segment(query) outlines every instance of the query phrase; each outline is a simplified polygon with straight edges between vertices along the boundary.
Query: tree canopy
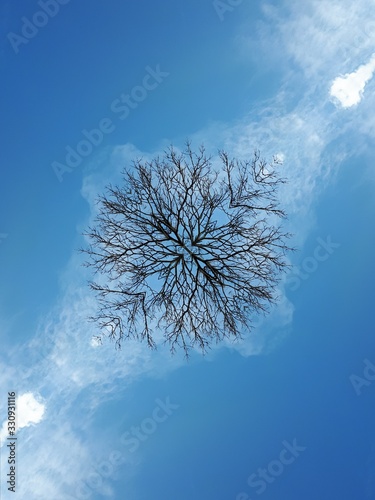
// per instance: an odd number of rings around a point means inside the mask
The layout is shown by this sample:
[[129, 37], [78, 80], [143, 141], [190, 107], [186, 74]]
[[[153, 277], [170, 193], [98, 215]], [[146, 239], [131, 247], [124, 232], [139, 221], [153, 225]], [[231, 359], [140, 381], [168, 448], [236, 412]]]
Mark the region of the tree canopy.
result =
[[156, 347], [155, 329], [162, 333], [172, 352], [181, 347], [187, 356], [191, 348], [197, 346], [204, 352], [212, 343], [227, 338], [239, 338], [244, 327], [250, 328], [255, 314], [267, 311], [267, 306], [276, 301], [276, 287], [281, 274], [288, 267], [284, 256], [289, 249], [287, 241], [290, 235], [282, 231], [281, 219], [287, 216], [279, 205], [277, 197], [279, 184], [286, 182], [277, 173], [279, 163], [275, 157], [270, 164], [261, 158], [257, 150], [249, 161], [233, 160], [222, 150], [215, 160], [207, 155], [203, 146], [195, 153], [188, 142], [185, 150], [179, 153], [171, 146], [164, 154], [149, 161], [137, 160], [123, 171], [123, 183], [119, 186], [108, 185], [105, 193], [98, 198], [99, 210], [94, 227], [89, 227], [86, 233], [91, 244], [83, 251], [90, 255], [86, 265], [94, 268], [97, 279], [89, 284], [98, 297], [97, 313], [91, 319], [100, 327], [98, 338], [109, 336], [120, 347], [126, 338], [135, 338], [146, 341], [151, 348]]

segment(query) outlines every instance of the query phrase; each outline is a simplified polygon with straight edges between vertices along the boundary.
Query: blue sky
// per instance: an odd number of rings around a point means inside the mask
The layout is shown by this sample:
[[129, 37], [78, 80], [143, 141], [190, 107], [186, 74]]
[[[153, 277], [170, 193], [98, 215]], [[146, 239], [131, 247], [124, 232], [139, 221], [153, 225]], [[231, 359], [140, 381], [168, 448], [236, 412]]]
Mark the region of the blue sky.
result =
[[[371, 500], [375, 498], [375, 448], [374, 425], [375, 357], [373, 336], [375, 181], [374, 158], [375, 116], [375, 24], [371, 0], [294, 1], [173, 0], [128, 2], [66, 1], [59, 4], [21, 0], [16, 3], [3, 0], [0, 9], [2, 85], [0, 118], [2, 129], [0, 200], [0, 376], [1, 498], [76, 500], [89, 499], [272, 500]], [[181, 148], [188, 137], [198, 147], [203, 141], [210, 153], [225, 148], [232, 157], [248, 158], [257, 147], [266, 159], [283, 158], [283, 175], [288, 179], [279, 196], [289, 216], [287, 226], [299, 251], [289, 256], [292, 269], [279, 286], [280, 303], [241, 342], [216, 345], [205, 358], [196, 352], [188, 363], [178, 354], [173, 357], [161, 345], [156, 352], [134, 341], [117, 351], [109, 341], [100, 346], [91, 341], [96, 329], [85, 320], [96, 304], [86, 285], [89, 276], [77, 251], [85, 242], [81, 234], [95, 215], [95, 198], [108, 183], [117, 181], [122, 168], [138, 156], [150, 158], [172, 143]], [[4, 479], [9, 471], [6, 420], [8, 390], [18, 392], [17, 493], [9, 493]], [[97, 145], [74, 168], [67, 163], [67, 154], [98, 126]], [[130, 92], [137, 100], [131, 106], [119, 101]]]

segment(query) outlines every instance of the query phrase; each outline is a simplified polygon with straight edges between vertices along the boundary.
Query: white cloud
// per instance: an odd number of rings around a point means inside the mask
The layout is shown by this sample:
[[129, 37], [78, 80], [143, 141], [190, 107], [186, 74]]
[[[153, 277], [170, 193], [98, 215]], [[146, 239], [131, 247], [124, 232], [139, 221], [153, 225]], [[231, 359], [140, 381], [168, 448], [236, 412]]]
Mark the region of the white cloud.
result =
[[281, 152], [275, 155], [275, 159], [278, 163], [279, 162], [283, 163], [285, 160], [285, 154]]
[[332, 84], [330, 91], [331, 96], [337, 99], [344, 108], [348, 108], [358, 104], [362, 99], [366, 84], [370, 81], [374, 74], [375, 70], [375, 53], [369, 62], [360, 66], [357, 70], [341, 77], [337, 77]]
[[20, 395], [17, 399], [17, 420], [18, 428], [21, 429], [30, 425], [39, 423], [43, 418], [45, 410], [45, 404], [40, 400], [40, 396], [30, 392]]
[[102, 343], [101, 339], [98, 337], [92, 337], [92, 339], [90, 341], [90, 346], [94, 348], [96, 348], [103, 344]]
[[[45, 405], [38, 394], [34, 394], [31, 392], [27, 392], [17, 397], [16, 402], [16, 411], [17, 431], [18, 431], [33, 424], [37, 424], [42, 421], [45, 411]], [[7, 421], [5, 421], [0, 432], [0, 440], [3, 441], [8, 436]]]

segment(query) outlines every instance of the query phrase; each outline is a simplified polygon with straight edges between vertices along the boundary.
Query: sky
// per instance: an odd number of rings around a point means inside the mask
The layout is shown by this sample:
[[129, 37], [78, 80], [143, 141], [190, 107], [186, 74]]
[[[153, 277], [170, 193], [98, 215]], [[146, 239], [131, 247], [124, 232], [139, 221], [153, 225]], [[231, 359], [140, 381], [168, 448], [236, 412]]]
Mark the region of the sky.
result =
[[[2, 0], [0, 7], [1, 122], [2, 134], [0, 196], [0, 412], [1, 498], [75, 500], [87, 499], [240, 500], [370, 500], [375, 499], [375, 437], [374, 428], [375, 354], [373, 335], [375, 182], [375, 25], [372, 0], [278, 0], [273, 2], [253, 0], [171, 0], [149, 1]], [[279, 282], [279, 300], [266, 317], [255, 318], [253, 332], [243, 331], [243, 341], [215, 344], [205, 357], [195, 351], [187, 362], [181, 352], [173, 356], [163, 344], [155, 352], [142, 343], [130, 341], [119, 351], [112, 342], [94, 343], [95, 326], [86, 319], [95, 309], [95, 299], [87, 285], [90, 275], [78, 250], [87, 243], [81, 234], [95, 218], [97, 197], [109, 183], [118, 183], [122, 169], [138, 157], [151, 158], [172, 144], [181, 149], [188, 138], [214, 155], [222, 148], [238, 159], [248, 159], [257, 148], [268, 161], [275, 156], [283, 160], [282, 175], [288, 180], [278, 196], [289, 217], [285, 224], [298, 251], [287, 255], [292, 269]], [[9, 491], [10, 453], [8, 426], [8, 393], [16, 392], [15, 492]]]

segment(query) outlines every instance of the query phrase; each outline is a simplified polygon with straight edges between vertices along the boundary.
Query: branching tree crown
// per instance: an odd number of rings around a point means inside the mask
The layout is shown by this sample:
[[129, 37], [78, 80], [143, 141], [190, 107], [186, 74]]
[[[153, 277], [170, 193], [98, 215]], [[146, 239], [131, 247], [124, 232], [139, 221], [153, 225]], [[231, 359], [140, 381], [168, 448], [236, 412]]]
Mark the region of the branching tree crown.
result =
[[286, 243], [289, 234], [281, 232], [280, 220], [286, 216], [280, 208], [276, 197], [278, 186], [285, 181], [276, 174], [277, 160], [268, 165], [256, 151], [251, 161], [239, 161], [229, 158], [225, 152], [219, 152], [220, 168], [214, 168], [212, 160], [206, 154], [203, 146], [195, 153], [188, 142], [185, 150], [180, 154], [171, 146], [163, 157], [144, 162], [140, 159], [134, 162], [133, 168], [123, 170], [123, 186], [108, 186], [106, 194], [98, 197], [99, 210], [95, 227], [90, 227], [86, 233], [91, 244], [84, 251], [89, 255], [88, 266], [92, 266], [100, 277], [89, 284], [98, 296], [98, 312], [92, 319], [100, 328], [99, 338], [109, 336], [120, 347], [126, 337], [146, 340], [150, 347], [156, 347], [154, 329], [162, 332], [172, 351], [179, 347], [188, 355], [191, 347], [199, 346], [204, 353], [213, 341], [240, 337], [244, 327], [251, 329], [251, 319], [255, 314], [267, 311], [267, 305], [276, 301], [275, 290], [281, 272], [286, 270], [285, 252], [290, 249]]

